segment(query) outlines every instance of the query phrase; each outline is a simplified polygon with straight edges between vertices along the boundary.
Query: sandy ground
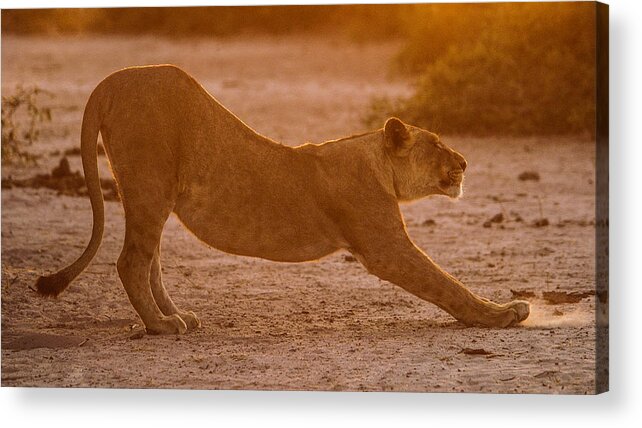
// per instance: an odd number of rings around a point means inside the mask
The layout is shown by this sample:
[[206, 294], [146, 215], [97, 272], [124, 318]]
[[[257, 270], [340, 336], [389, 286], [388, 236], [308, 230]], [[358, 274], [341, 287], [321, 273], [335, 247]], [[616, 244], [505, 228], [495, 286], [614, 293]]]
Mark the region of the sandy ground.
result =
[[[204, 326], [183, 336], [139, 336], [140, 323], [117, 277], [115, 265], [123, 240], [124, 220], [120, 202], [106, 202], [106, 229], [102, 247], [91, 266], [56, 301], [38, 297], [30, 287], [38, 275], [64, 266], [82, 252], [90, 234], [91, 212], [88, 200], [45, 189], [2, 189], [2, 386], [39, 386], [226, 389], [572, 393], [583, 394], [595, 391], [595, 238], [594, 145], [587, 139], [558, 138], [492, 139], [443, 137], [447, 143], [464, 154], [469, 162], [464, 199], [433, 198], [402, 206], [410, 235], [434, 260], [481, 295], [505, 303], [516, 293], [532, 293], [532, 315], [523, 325], [507, 329], [466, 328], [441, 310], [367, 273], [361, 265], [340, 252], [315, 263], [282, 264], [230, 255], [205, 247], [171, 217], [162, 242], [165, 283], [178, 306], [196, 311]], [[3, 166], [2, 177], [25, 177], [50, 171], [61, 158], [53, 153], [78, 146], [82, 110], [90, 92], [105, 75], [124, 66], [157, 63], [176, 63], [188, 71], [225, 105], [258, 131], [287, 144], [319, 142], [366, 130], [361, 120], [373, 95], [408, 93], [410, 82], [390, 79], [386, 66], [399, 47], [396, 43], [357, 45], [338, 40], [272, 38], [170, 41], [152, 38], [2, 38], [2, 92], [11, 94], [18, 85], [38, 85], [56, 96], [42, 101], [53, 108], [54, 121], [44, 127], [41, 140], [27, 149], [42, 156], [36, 166]], [[550, 304], [543, 292], [583, 293], [578, 302]], [[522, 181], [517, 178], [523, 171], [537, 171], [540, 181]], [[505, 220], [485, 228], [484, 223], [501, 212]], [[550, 225], [537, 228], [532, 224], [544, 216]], [[80, 168], [79, 157], [69, 157], [73, 171]], [[102, 175], [109, 177], [109, 170], [102, 157]]]

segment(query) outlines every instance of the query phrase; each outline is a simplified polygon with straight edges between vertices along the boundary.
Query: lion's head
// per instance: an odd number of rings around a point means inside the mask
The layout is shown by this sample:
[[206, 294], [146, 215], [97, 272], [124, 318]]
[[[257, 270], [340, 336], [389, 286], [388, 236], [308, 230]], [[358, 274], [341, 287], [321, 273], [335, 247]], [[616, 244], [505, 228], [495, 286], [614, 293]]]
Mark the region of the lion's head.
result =
[[383, 132], [385, 148], [393, 164], [395, 190], [399, 200], [412, 200], [435, 194], [448, 196], [454, 198], [461, 196], [464, 174], [467, 164], [465, 158], [459, 153], [451, 149], [442, 143], [437, 135], [423, 129], [405, 124], [397, 118], [391, 118], [386, 121]]

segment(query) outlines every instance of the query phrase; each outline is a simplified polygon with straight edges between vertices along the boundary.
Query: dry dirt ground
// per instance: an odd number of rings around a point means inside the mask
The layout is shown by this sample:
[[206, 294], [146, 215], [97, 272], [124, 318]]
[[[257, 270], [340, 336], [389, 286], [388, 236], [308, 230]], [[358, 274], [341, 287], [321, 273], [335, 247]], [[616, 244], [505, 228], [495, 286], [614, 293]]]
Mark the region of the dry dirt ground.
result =
[[[228, 255], [202, 245], [171, 217], [162, 241], [165, 284], [179, 306], [196, 311], [204, 326], [183, 336], [141, 336], [138, 319], [118, 279], [115, 266], [123, 238], [123, 213], [119, 201], [106, 201], [106, 227], [103, 245], [91, 266], [56, 300], [41, 299], [31, 288], [38, 274], [54, 271], [78, 257], [90, 236], [91, 212], [87, 198], [58, 195], [54, 190], [26, 188], [2, 189], [2, 386], [39, 386], [82, 387], [478, 392], [591, 393], [596, 388], [595, 333], [594, 145], [587, 139], [447, 138], [443, 140], [466, 155], [469, 165], [464, 198], [458, 202], [437, 197], [402, 206], [410, 235], [427, 254], [479, 294], [504, 303], [516, 294], [531, 295], [532, 315], [523, 325], [506, 329], [465, 328], [446, 313], [371, 275], [342, 252], [313, 263], [285, 264]], [[123, 66], [174, 62], [192, 74], [219, 100], [259, 132], [290, 145], [327, 140], [366, 130], [361, 120], [373, 95], [397, 95], [409, 92], [409, 81], [391, 80], [386, 66], [399, 47], [395, 43], [357, 45], [345, 41], [308, 38], [249, 38], [171, 41], [152, 38], [2, 38], [2, 92], [9, 95], [19, 86], [37, 85], [55, 95], [41, 100], [52, 108], [53, 122], [44, 126], [40, 140], [27, 149], [40, 157], [36, 166], [3, 165], [2, 178], [23, 178], [51, 171], [64, 151], [79, 146], [80, 124], [85, 101], [100, 79]], [[540, 181], [517, 179], [526, 170], [539, 173]], [[80, 168], [79, 157], [70, 156], [72, 171]], [[110, 177], [106, 161], [102, 158], [101, 174]], [[577, 293], [575, 302], [563, 303], [568, 294]], [[545, 217], [549, 225], [532, 225]], [[503, 221], [487, 222], [500, 213]]]

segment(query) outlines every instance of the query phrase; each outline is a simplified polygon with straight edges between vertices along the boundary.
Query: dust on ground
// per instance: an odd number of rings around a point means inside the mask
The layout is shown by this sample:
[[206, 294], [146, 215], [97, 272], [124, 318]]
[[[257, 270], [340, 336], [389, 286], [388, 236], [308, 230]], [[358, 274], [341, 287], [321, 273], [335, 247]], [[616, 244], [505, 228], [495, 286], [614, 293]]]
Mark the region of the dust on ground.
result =
[[[463, 200], [455, 201], [437, 197], [402, 206], [410, 235], [435, 261], [481, 295], [504, 303], [521, 294], [533, 302], [531, 317], [521, 326], [507, 329], [466, 328], [439, 309], [370, 274], [348, 254], [338, 253], [315, 263], [285, 264], [234, 256], [205, 247], [171, 217], [163, 237], [163, 273], [167, 288], [179, 306], [197, 312], [204, 327], [182, 336], [148, 336], [137, 334], [141, 325], [117, 277], [115, 265], [123, 239], [124, 219], [120, 202], [107, 201], [104, 243], [90, 267], [56, 300], [39, 298], [31, 288], [37, 275], [64, 267], [82, 252], [92, 231], [89, 200], [35, 185], [2, 188], [2, 386], [39, 386], [232, 389], [570, 393], [583, 394], [595, 391], [595, 144], [580, 138], [443, 138], [466, 156], [469, 163]], [[56, 95], [50, 100], [54, 121], [43, 128], [41, 140], [27, 149], [40, 158], [37, 166], [3, 166], [2, 179], [15, 181], [54, 171], [64, 153], [69, 154], [69, 175], [80, 169], [80, 159], [72, 153], [78, 145], [83, 106], [92, 90], [104, 76], [124, 66], [173, 62], [191, 73], [221, 102], [259, 132], [290, 145], [332, 139], [366, 130], [361, 121], [372, 96], [408, 94], [411, 83], [389, 75], [387, 65], [399, 47], [396, 43], [362, 44], [316, 38], [240, 38], [171, 41], [157, 38], [38, 38], [5, 36], [2, 40], [2, 92], [34, 84]], [[100, 157], [102, 177], [109, 180], [109, 169], [104, 157]]]

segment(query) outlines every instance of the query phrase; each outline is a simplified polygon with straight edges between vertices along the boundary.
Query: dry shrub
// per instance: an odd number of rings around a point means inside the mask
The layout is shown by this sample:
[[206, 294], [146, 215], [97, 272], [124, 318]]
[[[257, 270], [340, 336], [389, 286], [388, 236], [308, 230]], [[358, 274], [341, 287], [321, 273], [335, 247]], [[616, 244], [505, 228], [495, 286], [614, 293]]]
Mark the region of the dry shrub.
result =
[[51, 111], [49, 107], [42, 106], [37, 99], [42, 95], [54, 96], [49, 92], [36, 87], [27, 88], [18, 87], [13, 95], [2, 95], [1, 123], [2, 131], [1, 141], [2, 145], [2, 162], [4, 163], [30, 159], [29, 155], [23, 152], [22, 148], [38, 140], [40, 133], [40, 127], [42, 123], [51, 121]]

